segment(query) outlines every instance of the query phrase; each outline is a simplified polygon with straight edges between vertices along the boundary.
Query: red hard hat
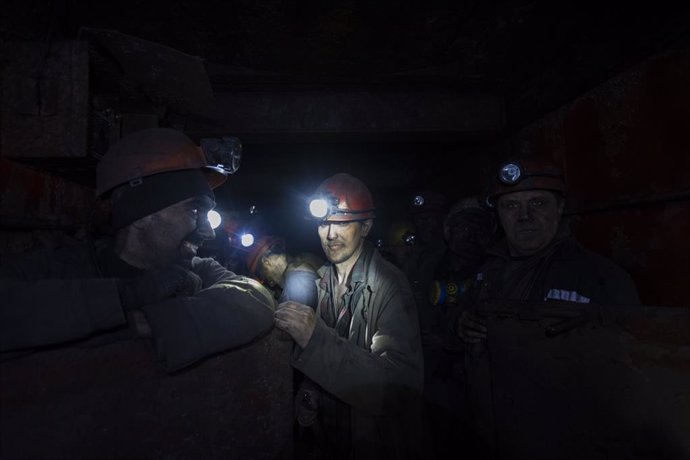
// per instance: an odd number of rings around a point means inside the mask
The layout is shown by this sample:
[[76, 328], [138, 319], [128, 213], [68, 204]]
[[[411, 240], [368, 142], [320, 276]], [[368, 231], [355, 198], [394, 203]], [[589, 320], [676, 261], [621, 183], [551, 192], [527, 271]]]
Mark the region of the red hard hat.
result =
[[548, 190], [557, 192], [565, 195], [567, 188], [562, 169], [554, 163], [548, 160], [532, 159], [522, 159], [502, 163], [491, 186], [490, 192], [487, 198], [487, 203], [492, 206], [498, 197], [505, 194], [519, 191], [536, 190]]
[[264, 235], [258, 239], [250, 249], [246, 256], [247, 266], [252, 276], [258, 276], [257, 269], [260, 261], [264, 254], [266, 254], [269, 249], [277, 245], [284, 247], [286, 241], [282, 238], [269, 235]]
[[312, 198], [325, 198], [330, 204], [328, 214], [321, 219], [329, 221], [344, 222], [371, 219], [375, 217], [373, 200], [370, 191], [362, 181], [352, 175], [345, 173], [338, 173], [323, 181], [318, 187]]
[[111, 147], [97, 165], [97, 195], [102, 195], [123, 184], [159, 173], [192, 169], [202, 169], [212, 189], [220, 185], [228, 178], [222, 167], [208, 165], [204, 154], [194, 141], [181, 132], [170, 128], [152, 128], [134, 132], [126, 136]]

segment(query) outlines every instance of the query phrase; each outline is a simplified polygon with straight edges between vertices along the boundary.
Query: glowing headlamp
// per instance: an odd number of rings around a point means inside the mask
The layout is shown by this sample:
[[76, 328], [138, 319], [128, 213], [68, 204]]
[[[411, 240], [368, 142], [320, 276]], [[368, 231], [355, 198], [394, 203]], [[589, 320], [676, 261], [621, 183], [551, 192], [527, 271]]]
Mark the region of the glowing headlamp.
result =
[[239, 235], [239, 242], [242, 247], [247, 248], [253, 245], [255, 241], [253, 234], [249, 233], [243, 233], [238, 235], [236, 234], [232, 235], [228, 235], [228, 240], [232, 245]]
[[338, 204], [338, 199], [334, 197], [330, 196], [320, 196], [322, 197], [317, 197], [311, 200], [309, 204], [309, 210], [312, 216], [319, 219], [323, 219], [330, 214], [334, 214]]
[[499, 170], [498, 175], [498, 179], [503, 183], [507, 185], [513, 185], [519, 182], [524, 176], [524, 172], [520, 164], [516, 162], [510, 162], [502, 165]]
[[240, 242], [244, 248], [249, 247], [253, 245], [255, 240], [253, 234], [249, 233], [245, 233], [241, 235], [240, 240]]
[[530, 171], [523, 165], [519, 162], [515, 161], [511, 161], [502, 164], [498, 172], [498, 178], [501, 183], [511, 186], [516, 184], [530, 177], [558, 178], [563, 183], [563, 173], [557, 169], [546, 167], [534, 168]]
[[219, 167], [229, 174], [233, 174], [239, 169], [242, 155], [242, 144], [239, 138], [231, 136], [225, 136], [221, 138], [204, 138], [200, 140], [200, 145], [203, 152], [209, 165]]
[[412, 200], [412, 204], [415, 206], [421, 206], [423, 205], [425, 201], [423, 196], [421, 195], [415, 195]]
[[220, 214], [216, 211], [215, 210], [211, 210], [207, 212], [207, 217], [212, 229], [214, 229], [218, 228], [221, 223], [222, 219]]

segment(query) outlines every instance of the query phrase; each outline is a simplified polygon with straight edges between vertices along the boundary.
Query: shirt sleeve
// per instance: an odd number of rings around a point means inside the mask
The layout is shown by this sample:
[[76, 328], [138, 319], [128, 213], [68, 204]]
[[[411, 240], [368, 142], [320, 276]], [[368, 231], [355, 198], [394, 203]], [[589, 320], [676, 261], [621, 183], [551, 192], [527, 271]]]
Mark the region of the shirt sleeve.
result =
[[194, 267], [194, 271], [203, 278], [205, 288], [194, 296], [173, 298], [159, 303], [142, 307], [152, 330], [158, 355], [167, 372], [173, 372], [186, 367], [208, 356], [247, 344], [269, 332], [273, 325], [273, 314], [275, 307], [275, 301], [269, 291], [258, 282], [250, 278], [234, 275], [214, 261]]

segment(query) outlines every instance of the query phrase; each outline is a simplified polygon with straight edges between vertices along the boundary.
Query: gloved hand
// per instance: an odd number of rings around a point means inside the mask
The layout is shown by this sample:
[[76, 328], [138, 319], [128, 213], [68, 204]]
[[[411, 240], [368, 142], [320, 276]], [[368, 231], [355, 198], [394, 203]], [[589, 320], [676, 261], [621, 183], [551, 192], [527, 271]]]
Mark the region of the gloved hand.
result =
[[169, 298], [177, 296], [190, 296], [196, 294], [201, 288], [203, 283], [198, 275], [177, 265], [171, 265], [164, 268], [146, 270], [143, 274], [131, 279], [118, 279], [117, 283], [121, 301], [125, 310], [136, 309], [146, 305], [157, 303]]
[[465, 343], [477, 343], [487, 338], [487, 329], [486, 324], [483, 320], [473, 313], [465, 310], [459, 318], [457, 324], [457, 329], [458, 335]]

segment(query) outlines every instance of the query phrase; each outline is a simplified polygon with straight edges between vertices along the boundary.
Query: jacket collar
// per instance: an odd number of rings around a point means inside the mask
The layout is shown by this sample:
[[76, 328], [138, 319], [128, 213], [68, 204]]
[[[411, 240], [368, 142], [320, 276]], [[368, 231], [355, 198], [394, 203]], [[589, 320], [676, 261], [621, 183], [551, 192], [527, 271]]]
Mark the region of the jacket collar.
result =
[[[354, 290], [362, 283], [366, 282], [366, 276], [367, 268], [375, 252], [375, 248], [371, 242], [365, 240], [363, 243], [363, 247], [358, 259], [352, 269], [350, 276], [349, 284]], [[319, 287], [325, 290], [329, 291], [329, 281], [331, 276], [334, 276], [334, 266], [331, 262], [327, 262], [324, 266], [319, 269], [318, 273], [320, 277]]]

